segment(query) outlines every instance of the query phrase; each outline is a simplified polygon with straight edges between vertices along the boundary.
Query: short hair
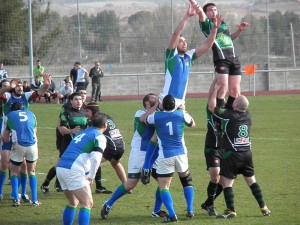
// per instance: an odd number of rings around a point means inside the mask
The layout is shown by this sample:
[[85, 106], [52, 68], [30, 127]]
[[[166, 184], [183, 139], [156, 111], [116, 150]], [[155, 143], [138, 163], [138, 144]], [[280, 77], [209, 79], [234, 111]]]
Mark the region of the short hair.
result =
[[86, 88], [82, 86], [78, 87], [77, 86], [76, 92], [82, 91], [82, 90], [86, 91]]
[[86, 109], [88, 109], [92, 111], [93, 115], [94, 115], [100, 112], [100, 110], [99, 105], [95, 102], [91, 102], [86, 105]]
[[155, 96], [155, 94], [154, 93], [150, 93], [146, 95], [145, 95], [143, 99], [143, 105], [145, 109], [146, 105], [146, 102], [149, 101], [150, 97], [151, 96]]
[[206, 13], [208, 7], [213, 6], [217, 7], [216, 6], [216, 4], [214, 3], [208, 3], [203, 6], [203, 11]]
[[0, 83], [0, 88], [1, 88], [3, 83], [7, 82], [10, 83], [10, 81], [6, 79], [3, 79]]
[[14, 102], [10, 107], [11, 111], [22, 110], [24, 109], [24, 105], [20, 102]]
[[93, 117], [93, 118], [91, 123], [93, 127], [100, 128], [104, 128], [104, 127], [107, 122], [107, 116], [105, 114], [101, 113], [96, 113]]
[[81, 95], [77, 92], [75, 92], [71, 94], [69, 98], [71, 100], [73, 100], [75, 96], [80, 96], [81, 98]]
[[170, 111], [174, 110], [175, 106], [175, 99], [174, 97], [170, 95], [166, 95], [163, 99], [163, 104], [162, 102], [164, 110], [169, 111]]

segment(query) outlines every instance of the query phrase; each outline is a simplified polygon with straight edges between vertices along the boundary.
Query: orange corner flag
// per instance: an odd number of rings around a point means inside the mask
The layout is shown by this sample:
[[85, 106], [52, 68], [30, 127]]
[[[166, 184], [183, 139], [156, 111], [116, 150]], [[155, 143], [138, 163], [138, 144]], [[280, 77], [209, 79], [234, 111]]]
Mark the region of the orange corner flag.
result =
[[244, 71], [245, 69], [245, 75], [251, 75], [255, 74], [255, 64], [252, 64], [245, 66]]

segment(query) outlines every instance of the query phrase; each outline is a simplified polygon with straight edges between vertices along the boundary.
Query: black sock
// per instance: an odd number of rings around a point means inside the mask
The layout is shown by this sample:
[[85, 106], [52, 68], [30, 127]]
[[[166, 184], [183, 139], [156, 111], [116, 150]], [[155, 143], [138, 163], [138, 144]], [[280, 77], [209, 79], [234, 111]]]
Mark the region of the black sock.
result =
[[229, 96], [227, 101], [226, 104], [226, 108], [231, 109], [233, 109], [233, 103], [235, 99], [234, 97], [230, 96]]
[[219, 184], [213, 183], [210, 181], [207, 188], [207, 194], [208, 198], [207, 199], [205, 202], [206, 206], [210, 206], [214, 204], [214, 201], [218, 185]]
[[218, 183], [217, 191], [216, 192], [215, 199], [222, 193], [223, 189], [222, 185]]
[[259, 185], [257, 183], [253, 183], [250, 187], [251, 190], [253, 195], [257, 201], [261, 209], [262, 208], [265, 206], [264, 198], [263, 200], [262, 192]]
[[95, 176], [95, 179], [96, 189], [100, 189], [102, 186], [101, 180], [102, 176], [101, 167], [99, 167]]
[[217, 105], [218, 107], [222, 107], [225, 106], [225, 102], [224, 99], [221, 99], [217, 98]]
[[227, 209], [235, 211], [234, 204], [234, 195], [232, 187], [226, 187], [228, 188], [223, 189], [225, 201], [226, 203]]
[[49, 186], [49, 185], [51, 181], [56, 175], [56, 166], [53, 166], [48, 172], [48, 173], [44, 182], [43, 181], [43, 186]]

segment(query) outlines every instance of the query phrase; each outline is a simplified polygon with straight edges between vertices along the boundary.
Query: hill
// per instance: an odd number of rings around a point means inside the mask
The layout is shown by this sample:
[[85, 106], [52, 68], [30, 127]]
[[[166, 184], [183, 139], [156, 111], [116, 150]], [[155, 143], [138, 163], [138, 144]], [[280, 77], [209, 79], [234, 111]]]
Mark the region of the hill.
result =
[[[171, 5], [171, 1], [151, 0], [101, 0], [101, 2], [97, 1], [89, 0], [78, 0], [79, 4], [79, 11], [82, 13], [86, 13], [90, 15], [95, 15], [100, 12], [106, 10], [113, 10], [116, 12], [120, 19], [127, 17], [139, 11], [154, 11], [158, 7], [165, 4]], [[226, 9], [226, 12], [238, 12], [239, 16], [240, 17], [249, 12], [259, 15], [265, 14], [268, 7], [269, 12], [282, 11], [280, 12], [293, 11], [300, 15], [300, 0], [280, 1], [273, 1], [269, 0], [268, 6], [264, 1], [242, 0], [237, 0], [225, 1], [221, 1], [213, 1], [219, 6], [224, 6], [219, 8], [222, 14]], [[77, 0], [51, 0], [51, 10], [57, 12], [61, 15], [66, 16], [71, 16], [77, 13]], [[174, 8], [185, 8], [189, 0], [173, 0], [172, 4]]]

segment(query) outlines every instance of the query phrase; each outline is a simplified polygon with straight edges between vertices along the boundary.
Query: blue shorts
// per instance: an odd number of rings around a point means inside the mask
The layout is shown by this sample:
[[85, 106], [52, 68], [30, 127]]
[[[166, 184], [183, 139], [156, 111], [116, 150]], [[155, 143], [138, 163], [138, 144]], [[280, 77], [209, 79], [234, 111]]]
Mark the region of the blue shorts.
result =
[[12, 148], [12, 141], [10, 140], [9, 142], [5, 142], [4, 140], [2, 143], [2, 147], [1, 145], [2, 149], [3, 150], [11, 150]]

